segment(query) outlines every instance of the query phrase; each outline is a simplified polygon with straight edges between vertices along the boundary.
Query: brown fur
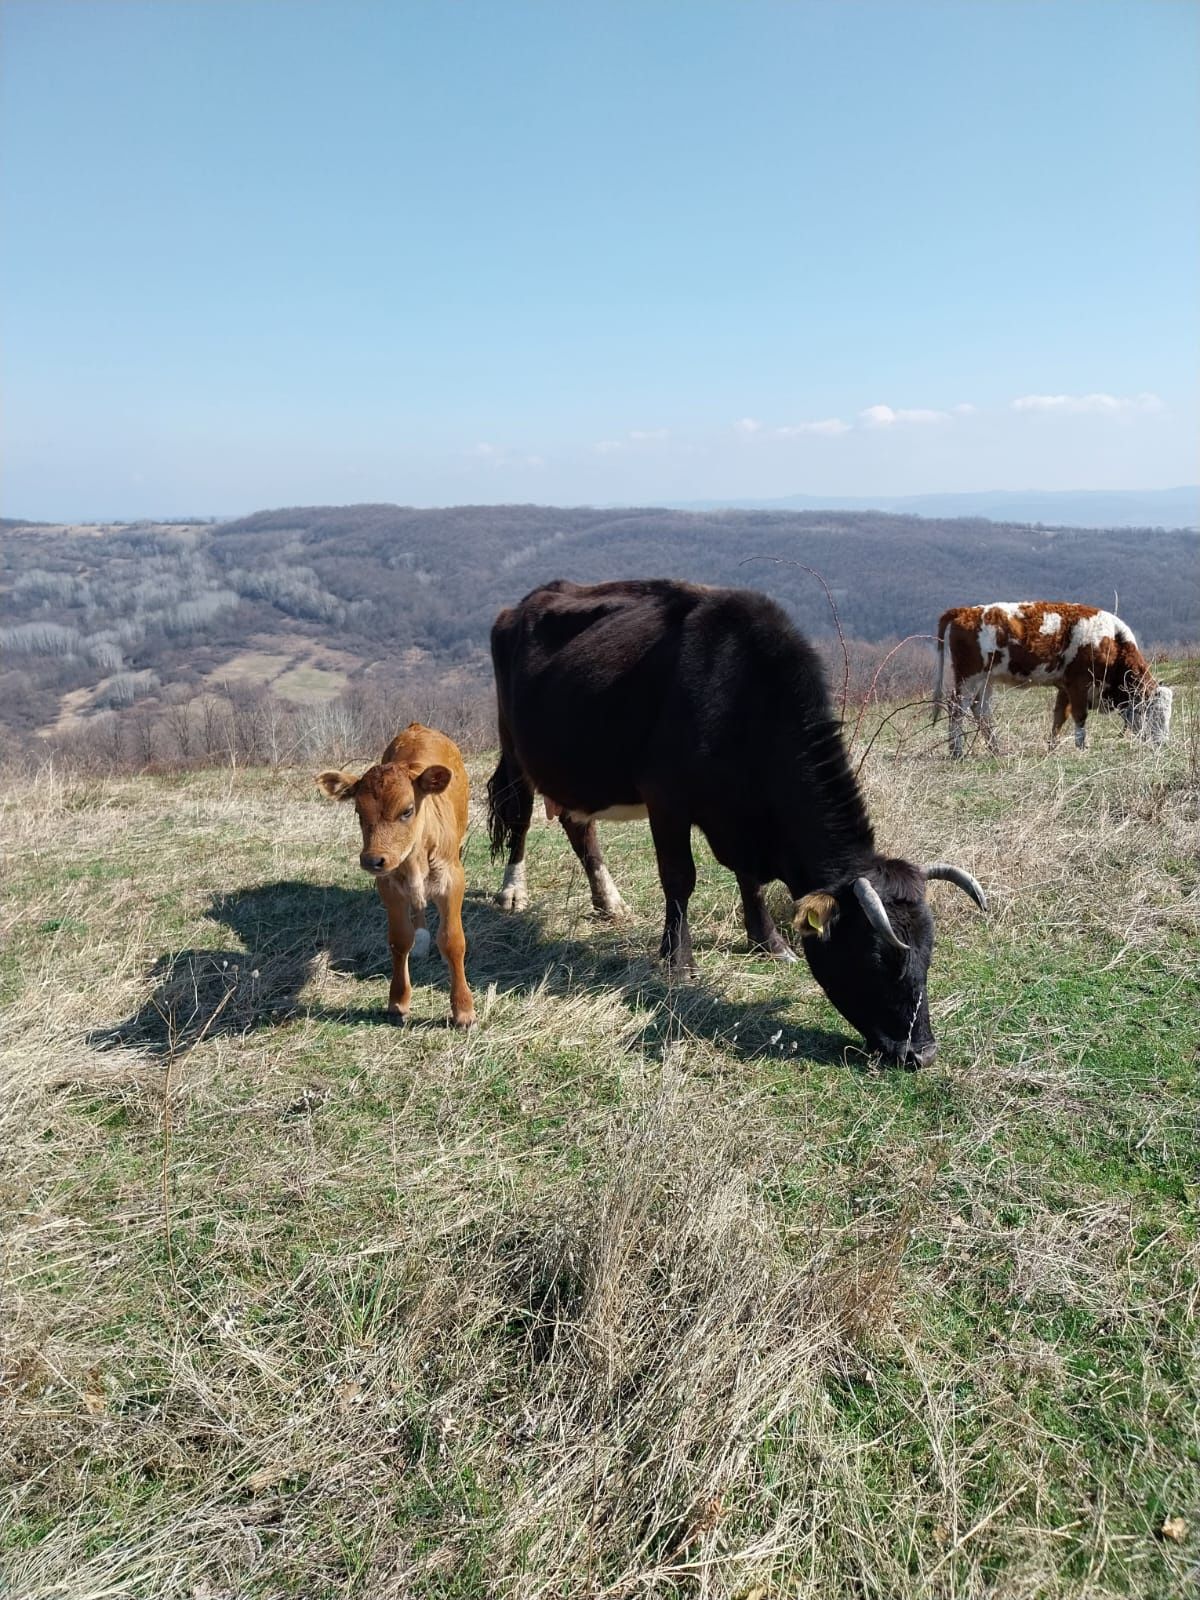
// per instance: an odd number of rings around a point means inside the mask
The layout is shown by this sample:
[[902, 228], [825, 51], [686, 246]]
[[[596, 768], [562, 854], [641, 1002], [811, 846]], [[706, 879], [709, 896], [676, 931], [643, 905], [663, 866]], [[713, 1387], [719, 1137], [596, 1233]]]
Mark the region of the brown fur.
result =
[[419, 928], [424, 928], [426, 900], [432, 899], [439, 912], [438, 946], [450, 969], [452, 1017], [458, 1027], [475, 1023], [473, 1000], [465, 975], [465, 941], [461, 915], [466, 882], [460, 858], [468, 821], [469, 781], [458, 747], [442, 732], [413, 723], [389, 743], [379, 763], [360, 776], [332, 770], [317, 775], [316, 784], [331, 798], [354, 801], [364, 840], [359, 862], [373, 875], [387, 913], [394, 972], [388, 1002], [388, 1015], [401, 1022], [407, 1018], [412, 991], [407, 962]]

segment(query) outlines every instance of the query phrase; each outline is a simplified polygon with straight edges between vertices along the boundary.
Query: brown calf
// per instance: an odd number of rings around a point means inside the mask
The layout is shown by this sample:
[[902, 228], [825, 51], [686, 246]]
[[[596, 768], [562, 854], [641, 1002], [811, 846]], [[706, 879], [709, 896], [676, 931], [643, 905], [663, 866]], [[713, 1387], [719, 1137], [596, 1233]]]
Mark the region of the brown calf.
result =
[[360, 866], [373, 876], [387, 913], [393, 972], [387, 1016], [397, 1024], [406, 1021], [413, 992], [408, 969], [410, 951], [417, 942], [419, 955], [428, 947], [424, 907], [431, 898], [439, 913], [437, 944], [450, 969], [452, 1019], [456, 1026], [469, 1027], [477, 1021], [464, 967], [466, 947], [461, 914], [466, 883], [460, 857], [468, 819], [469, 780], [457, 745], [442, 733], [414, 722], [390, 742], [379, 763], [358, 777], [346, 772], [326, 771], [316, 776], [317, 785], [332, 799], [354, 801], [363, 836]]
[[945, 652], [949, 649], [953, 686], [948, 699], [951, 755], [962, 756], [964, 715], [969, 707], [990, 749], [999, 749], [991, 719], [991, 691], [996, 682], [1054, 685], [1058, 690], [1050, 739], [1056, 739], [1070, 709], [1075, 726], [1075, 744], [1082, 749], [1085, 745], [1088, 709], [1119, 710], [1130, 731], [1158, 746], [1168, 737], [1173, 691], [1157, 683], [1128, 626], [1112, 613], [1078, 603], [1033, 601], [952, 608], [939, 618], [934, 722], [943, 704]]

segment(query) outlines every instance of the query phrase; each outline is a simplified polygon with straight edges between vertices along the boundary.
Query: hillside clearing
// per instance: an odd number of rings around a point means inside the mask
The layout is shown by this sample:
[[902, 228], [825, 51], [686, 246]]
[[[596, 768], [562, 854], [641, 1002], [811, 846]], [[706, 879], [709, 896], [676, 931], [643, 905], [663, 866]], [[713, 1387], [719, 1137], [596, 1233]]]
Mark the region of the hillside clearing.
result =
[[353, 818], [319, 798], [306, 771], [241, 771], [118, 780], [11, 779], [3, 793], [0, 1116], [5, 1237], [0, 1402], [0, 1591], [32, 1600], [98, 1595], [193, 1599], [641, 1596], [832, 1600], [1097, 1600], [1184, 1595], [1200, 1562], [1200, 1414], [1196, 1359], [1198, 732], [1194, 690], [1178, 696], [1173, 745], [1155, 756], [1093, 718], [1091, 752], [1041, 753], [1042, 698], [1008, 697], [1010, 756], [949, 765], [914, 712], [887, 723], [863, 771], [880, 843], [903, 855], [961, 861], [993, 895], [987, 920], [947, 885], [931, 888], [939, 939], [931, 981], [938, 1062], [921, 1073], [877, 1072], [806, 974], [747, 956], [733, 881], [698, 848], [697, 981], [672, 989], [655, 959], [661, 905], [645, 828], [607, 828], [609, 860], [635, 919], [613, 928], [592, 921], [583, 877], [558, 830], [539, 822], [530, 837], [530, 913], [502, 915], [481, 825], [468, 841], [468, 967], [482, 1024], [465, 1038], [450, 1031], [441, 963], [420, 964], [410, 1029], [381, 1026], [388, 967], [383, 915], [356, 866]]

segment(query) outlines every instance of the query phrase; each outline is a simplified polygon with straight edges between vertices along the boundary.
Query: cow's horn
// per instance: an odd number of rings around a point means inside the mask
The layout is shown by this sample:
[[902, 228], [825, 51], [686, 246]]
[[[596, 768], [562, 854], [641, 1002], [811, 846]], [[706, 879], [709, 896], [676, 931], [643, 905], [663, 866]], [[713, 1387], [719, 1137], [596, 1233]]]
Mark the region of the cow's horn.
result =
[[909, 946], [899, 938], [892, 927], [885, 908], [876, 890], [865, 876], [860, 876], [854, 880], [854, 891], [869, 921], [886, 941], [896, 948], [902, 950], [908, 950]]
[[963, 869], [948, 863], [939, 863], [929, 864], [923, 868], [927, 880], [944, 880], [953, 883], [969, 895], [981, 910], [988, 911], [988, 903], [986, 894], [975, 878]]

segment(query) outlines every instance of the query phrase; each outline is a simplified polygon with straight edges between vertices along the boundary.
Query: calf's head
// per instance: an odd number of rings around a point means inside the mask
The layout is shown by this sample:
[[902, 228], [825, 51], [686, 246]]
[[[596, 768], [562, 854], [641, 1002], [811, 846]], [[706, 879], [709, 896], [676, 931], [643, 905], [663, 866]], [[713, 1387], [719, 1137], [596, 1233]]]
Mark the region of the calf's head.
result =
[[452, 780], [449, 768], [435, 764], [415, 773], [394, 763], [376, 764], [359, 777], [341, 771], [326, 771], [316, 775], [317, 786], [332, 799], [354, 802], [362, 832], [363, 846], [359, 859], [362, 868], [376, 877], [400, 867], [410, 854], [419, 835], [422, 803], [431, 795], [442, 792]]
[[838, 1011], [865, 1037], [869, 1047], [891, 1063], [913, 1068], [930, 1063], [936, 1053], [927, 1000], [927, 980], [933, 945], [933, 921], [925, 899], [925, 882], [936, 877], [956, 883], [986, 910], [986, 897], [976, 881], [960, 869], [939, 863], [923, 869], [903, 860], [877, 858], [868, 872], [830, 891], [807, 894], [796, 905], [795, 923], [812, 973]]

